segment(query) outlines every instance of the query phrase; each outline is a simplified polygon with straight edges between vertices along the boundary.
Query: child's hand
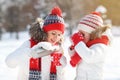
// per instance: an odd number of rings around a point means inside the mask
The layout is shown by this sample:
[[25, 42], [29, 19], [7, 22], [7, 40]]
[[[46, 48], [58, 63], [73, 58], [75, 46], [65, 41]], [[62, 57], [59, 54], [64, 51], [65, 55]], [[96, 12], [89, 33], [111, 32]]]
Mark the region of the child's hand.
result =
[[82, 60], [80, 56], [79, 56], [77, 52], [76, 52], [72, 55], [74, 56], [71, 56], [70, 64], [74, 67]]
[[73, 42], [74, 46], [78, 44], [79, 42], [84, 40], [83, 34], [80, 33], [80, 32], [76, 32], [78, 33], [75, 33], [70, 37], [72, 42]]

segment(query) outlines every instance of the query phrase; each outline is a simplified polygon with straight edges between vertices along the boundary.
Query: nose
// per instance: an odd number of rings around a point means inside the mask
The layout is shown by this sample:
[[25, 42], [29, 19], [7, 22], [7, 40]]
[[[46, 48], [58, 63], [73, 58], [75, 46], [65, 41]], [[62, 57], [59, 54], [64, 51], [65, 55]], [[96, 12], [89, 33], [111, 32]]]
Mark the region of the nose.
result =
[[57, 35], [56, 33], [54, 37], [57, 39], [58, 39], [59, 35], [58, 37], [58, 33]]
[[54, 38], [57, 42], [60, 38], [60, 35], [59, 34], [55, 34], [54, 37]]

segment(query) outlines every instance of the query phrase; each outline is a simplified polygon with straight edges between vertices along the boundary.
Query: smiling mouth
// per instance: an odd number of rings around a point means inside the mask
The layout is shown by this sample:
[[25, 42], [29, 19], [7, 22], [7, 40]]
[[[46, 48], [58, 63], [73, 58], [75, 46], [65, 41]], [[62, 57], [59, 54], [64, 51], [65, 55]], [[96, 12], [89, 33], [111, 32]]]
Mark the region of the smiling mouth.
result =
[[55, 41], [51, 39], [51, 42], [54, 43], [55, 43]]

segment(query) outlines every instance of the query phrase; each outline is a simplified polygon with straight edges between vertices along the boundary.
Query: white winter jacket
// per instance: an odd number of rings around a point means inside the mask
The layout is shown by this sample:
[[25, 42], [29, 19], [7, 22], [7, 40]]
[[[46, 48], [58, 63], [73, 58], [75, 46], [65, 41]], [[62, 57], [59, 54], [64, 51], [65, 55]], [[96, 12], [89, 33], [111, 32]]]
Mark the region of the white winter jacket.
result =
[[[30, 41], [27, 41], [23, 43], [20, 47], [10, 54], [8, 55], [5, 61], [8, 66], [9, 67], [14, 68], [18, 66], [19, 67], [18, 78], [17, 80], [28, 80], [29, 74], [29, 60], [32, 56], [30, 54], [31, 49], [30, 46]], [[42, 75], [42, 80], [49, 80], [49, 76], [50, 70], [49, 72], [50, 68], [51, 58], [49, 54], [48, 56], [42, 57], [42, 69], [41, 74], [42, 72], [41, 77]], [[63, 70], [63, 66], [57, 66], [57, 74], [58, 80], [62, 80], [64, 75], [64, 72], [61, 70]]]
[[[75, 46], [75, 50], [82, 59], [82, 60], [77, 66], [76, 79], [74, 80], [103, 80], [103, 65], [105, 61], [105, 57], [107, 52], [109, 49], [110, 48], [106, 45], [102, 43], [97, 43], [92, 45], [88, 48], [85, 43], [81, 41], [82, 42], [80, 42]], [[104, 33], [105, 36], [106, 34], [111, 42], [113, 36], [112, 35], [109, 29], [108, 31], [105, 32], [107, 33]]]
[[102, 73], [103, 69], [103, 65], [106, 53], [107, 47], [106, 45], [100, 43], [92, 45], [92, 46], [88, 48], [83, 42], [79, 42], [81, 43], [77, 44], [77, 46], [75, 46], [75, 49], [77, 53], [81, 56], [82, 60], [82, 62], [78, 64], [77, 69], [76, 80], [103, 80], [102, 78], [103, 74], [102, 76], [103, 72]]

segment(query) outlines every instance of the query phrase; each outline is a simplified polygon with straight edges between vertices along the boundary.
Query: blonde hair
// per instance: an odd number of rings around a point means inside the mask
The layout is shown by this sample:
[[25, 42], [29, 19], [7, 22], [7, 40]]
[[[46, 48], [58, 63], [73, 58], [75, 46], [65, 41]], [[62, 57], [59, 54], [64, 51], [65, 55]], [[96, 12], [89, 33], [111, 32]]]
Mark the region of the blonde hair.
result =
[[99, 28], [94, 31], [90, 34], [90, 40], [93, 40], [97, 38], [100, 38], [105, 31], [109, 28], [111, 27], [107, 25], [104, 26]]
[[64, 42], [64, 38], [62, 34], [61, 37], [61, 38], [59, 42], [58, 42], [60, 45]]

